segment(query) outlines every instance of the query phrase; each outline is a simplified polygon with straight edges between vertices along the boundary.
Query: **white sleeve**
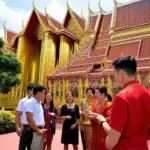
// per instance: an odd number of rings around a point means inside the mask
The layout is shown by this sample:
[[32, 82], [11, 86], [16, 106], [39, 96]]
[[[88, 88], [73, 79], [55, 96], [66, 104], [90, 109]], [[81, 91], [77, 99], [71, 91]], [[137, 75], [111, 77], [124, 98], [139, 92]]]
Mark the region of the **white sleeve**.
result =
[[17, 108], [17, 111], [22, 112], [23, 112], [23, 100], [20, 100]]
[[28, 100], [29, 101], [26, 101], [24, 106], [25, 112], [29, 112], [33, 113], [34, 111], [34, 103], [32, 101]]

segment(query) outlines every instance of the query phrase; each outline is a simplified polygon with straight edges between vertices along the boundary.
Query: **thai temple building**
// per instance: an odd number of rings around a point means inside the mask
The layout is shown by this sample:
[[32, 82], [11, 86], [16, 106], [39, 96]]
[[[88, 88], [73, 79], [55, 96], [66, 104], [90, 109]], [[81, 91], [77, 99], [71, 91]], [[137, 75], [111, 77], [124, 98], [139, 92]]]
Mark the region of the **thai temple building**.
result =
[[61, 23], [48, 14], [45, 8], [45, 14], [40, 13], [33, 3], [33, 9], [26, 25], [23, 25], [23, 30], [18, 33], [8, 30], [4, 23], [5, 42], [4, 51], [10, 53], [14, 53], [21, 62], [22, 64], [21, 84], [6, 95], [0, 95], [0, 107], [4, 107], [6, 109], [15, 109], [20, 99], [26, 95], [26, 86], [30, 83], [35, 83], [45, 85], [49, 91], [53, 93], [55, 104], [61, 104], [65, 103], [66, 92], [73, 90], [75, 94], [77, 104], [80, 99], [84, 97], [85, 89], [89, 87], [93, 87], [106, 86], [108, 89], [108, 93], [113, 96], [121, 87], [114, 81], [112, 62], [121, 56], [132, 56], [136, 58], [138, 63], [137, 78], [141, 84], [150, 89], [150, 0], [135, 0], [129, 3], [124, 4], [120, 4], [115, 0], [114, 1], [114, 7], [112, 12], [105, 12], [101, 6], [99, 1], [99, 11], [95, 12], [88, 6], [89, 13], [87, 19], [83, 18], [82, 12], [80, 16], [74, 12], [67, 2], [67, 11], [63, 23]]

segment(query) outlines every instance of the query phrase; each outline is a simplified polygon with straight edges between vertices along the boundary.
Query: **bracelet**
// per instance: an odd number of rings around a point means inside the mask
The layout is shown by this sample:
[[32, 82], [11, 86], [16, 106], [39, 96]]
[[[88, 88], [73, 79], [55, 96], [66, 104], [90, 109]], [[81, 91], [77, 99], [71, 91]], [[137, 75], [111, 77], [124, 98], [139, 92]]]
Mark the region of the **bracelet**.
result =
[[104, 123], [108, 121], [101, 121], [101, 127], [103, 124]]

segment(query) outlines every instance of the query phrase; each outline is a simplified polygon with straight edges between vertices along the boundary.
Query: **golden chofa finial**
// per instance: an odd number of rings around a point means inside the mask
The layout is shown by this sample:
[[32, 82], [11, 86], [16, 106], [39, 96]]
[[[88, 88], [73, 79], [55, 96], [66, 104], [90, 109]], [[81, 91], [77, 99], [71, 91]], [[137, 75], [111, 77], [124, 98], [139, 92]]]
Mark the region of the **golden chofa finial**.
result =
[[68, 0], [66, 1], [67, 7], [68, 9], [70, 7], [69, 4]]
[[32, 0], [32, 7], [35, 8], [35, 0]]
[[22, 20], [22, 25], [23, 31], [25, 29], [24, 22], [24, 20]]
[[47, 12], [47, 5], [45, 8], [45, 15], [49, 14]]
[[6, 29], [6, 27], [5, 24], [6, 26], [6, 21], [4, 21], [3, 24], [3, 28]]
[[102, 8], [101, 5], [101, 0], [99, 0], [99, 5], [100, 13], [105, 12]]
[[81, 9], [81, 16], [84, 21], [86, 21], [86, 20], [83, 15], [83, 9]]
[[90, 6], [90, 2], [89, 0], [88, 7], [89, 14], [93, 14], [92, 15], [95, 13], [91, 10]]

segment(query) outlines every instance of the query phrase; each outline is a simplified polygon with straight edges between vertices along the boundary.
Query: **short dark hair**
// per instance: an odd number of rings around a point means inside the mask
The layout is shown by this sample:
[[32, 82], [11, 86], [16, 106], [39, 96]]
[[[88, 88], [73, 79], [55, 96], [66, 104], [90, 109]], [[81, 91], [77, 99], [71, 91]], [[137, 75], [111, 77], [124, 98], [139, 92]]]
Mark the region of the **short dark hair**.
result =
[[101, 94], [105, 94], [103, 95], [107, 96], [107, 88], [106, 87], [102, 87], [100, 88], [96, 88], [96, 90], [98, 90]]
[[88, 91], [90, 91], [94, 94], [92, 95], [95, 95], [95, 90], [92, 88], [88, 88], [86, 89], [86, 93], [87, 95]]
[[124, 70], [127, 74], [131, 76], [136, 74], [137, 66], [137, 61], [135, 60], [136, 59], [130, 56], [124, 56], [126, 57], [121, 57], [114, 61], [113, 64], [115, 70], [119, 71], [120, 69]]
[[33, 83], [29, 83], [31, 84], [28, 84], [27, 89], [28, 92], [30, 89], [30, 91], [37, 85]]
[[43, 86], [39, 85], [35, 85], [34, 90], [33, 88], [33, 93], [35, 96], [38, 92], [42, 92], [44, 89], [46, 92], [46, 88]]
[[112, 101], [112, 98], [110, 94], [107, 94], [107, 97], [110, 102]]

